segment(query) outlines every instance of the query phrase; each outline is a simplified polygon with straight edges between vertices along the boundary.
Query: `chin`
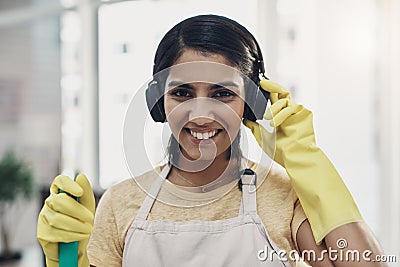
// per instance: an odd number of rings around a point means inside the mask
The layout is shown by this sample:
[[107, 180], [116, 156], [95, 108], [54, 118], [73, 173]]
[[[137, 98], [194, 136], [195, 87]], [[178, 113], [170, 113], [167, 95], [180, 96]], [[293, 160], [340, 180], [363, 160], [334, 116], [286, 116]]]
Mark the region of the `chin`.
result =
[[197, 160], [208, 161], [213, 160], [217, 157], [212, 153], [201, 153], [198, 151], [195, 152], [197, 153], [190, 152], [192, 153], [183, 153], [182, 155], [188, 159], [189, 160], [193, 161]]
[[216, 155], [214, 150], [212, 149], [202, 149], [202, 153], [200, 152], [199, 147], [190, 147], [188, 148], [182, 147], [183, 151], [182, 152], [182, 156], [186, 157], [189, 160], [193, 161], [197, 160], [206, 161], [212, 161], [214, 160], [223, 154], [225, 152], [218, 149], [217, 150]]

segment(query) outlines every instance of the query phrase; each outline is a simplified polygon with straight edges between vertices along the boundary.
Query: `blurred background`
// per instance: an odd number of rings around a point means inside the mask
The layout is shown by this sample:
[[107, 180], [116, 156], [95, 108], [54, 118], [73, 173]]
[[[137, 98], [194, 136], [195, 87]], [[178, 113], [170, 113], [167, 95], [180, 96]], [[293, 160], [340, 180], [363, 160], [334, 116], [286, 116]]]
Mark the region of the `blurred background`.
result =
[[[21, 253], [21, 259], [6, 263], [0, 262], [0, 266], [43, 266], [42, 254], [35, 237], [37, 216], [54, 177], [61, 173], [73, 176], [77, 171], [87, 174], [98, 196], [111, 185], [130, 176], [123, 157], [122, 136], [124, 114], [131, 97], [151, 76], [153, 57], [158, 43], [167, 30], [180, 21], [192, 15], [212, 13], [231, 17], [247, 27], [257, 38], [262, 48], [268, 76], [290, 90], [295, 100], [313, 111], [318, 144], [334, 163], [354, 196], [366, 221], [375, 233], [387, 254], [394, 255], [400, 260], [400, 112], [400, 0], [254, 0], [242, 1], [148, 0], [126, 1], [75, 0], [0, 0], [0, 160], [0, 195], [1, 235], [0, 251], [8, 250]], [[2, 170], [14, 163], [22, 168], [26, 175], [12, 177]]]

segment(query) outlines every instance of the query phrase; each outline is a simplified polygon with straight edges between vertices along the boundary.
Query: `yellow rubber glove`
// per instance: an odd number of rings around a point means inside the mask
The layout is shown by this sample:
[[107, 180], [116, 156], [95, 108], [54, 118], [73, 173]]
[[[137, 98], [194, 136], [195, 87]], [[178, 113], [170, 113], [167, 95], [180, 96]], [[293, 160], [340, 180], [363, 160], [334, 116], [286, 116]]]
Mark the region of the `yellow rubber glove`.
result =
[[[67, 176], [60, 175], [55, 178], [50, 189], [50, 195], [46, 200], [44, 205], [39, 215], [37, 229], [37, 238], [43, 250], [46, 257], [46, 265], [49, 267], [58, 267], [59, 255], [58, 246], [58, 242], [68, 242], [79, 241], [78, 248], [78, 263], [79, 267], [89, 267], [89, 261], [87, 256], [86, 249], [93, 226], [95, 207], [94, 195], [89, 182], [85, 175], [79, 174], [75, 182]], [[78, 202], [68, 194], [80, 198]], [[59, 193], [60, 189], [67, 193]]]
[[264, 119], [271, 120], [271, 126], [275, 127], [275, 135], [267, 131], [256, 122], [245, 119], [244, 123], [252, 132], [259, 145], [268, 155], [285, 168], [290, 177], [294, 189], [297, 194], [311, 226], [316, 243], [319, 244], [328, 233], [339, 226], [352, 222], [363, 221], [362, 217], [349, 191], [333, 165], [321, 149], [316, 146], [313, 125], [313, 113], [300, 105], [293, 103], [289, 92], [279, 85], [269, 80], [262, 80], [259, 85], [262, 89], [270, 92], [271, 106], [264, 115]]

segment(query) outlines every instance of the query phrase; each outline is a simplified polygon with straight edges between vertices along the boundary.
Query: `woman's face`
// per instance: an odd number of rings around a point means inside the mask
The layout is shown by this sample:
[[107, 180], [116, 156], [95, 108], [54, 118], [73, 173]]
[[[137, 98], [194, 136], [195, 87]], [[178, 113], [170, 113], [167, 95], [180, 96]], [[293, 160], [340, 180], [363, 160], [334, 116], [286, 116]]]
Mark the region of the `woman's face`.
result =
[[228, 156], [230, 146], [239, 131], [244, 109], [244, 82], [240, 72], [233, 68], [227, 59], [221, 55], [210, 53], [205, 54], [197, 51], [188, 49], [179, 57], [170, 71], [166, 83], [164, 102], [166, 115], [173, 134], [181, 146], [183, 155], [190, 160], [213, 160], [218, 156]]

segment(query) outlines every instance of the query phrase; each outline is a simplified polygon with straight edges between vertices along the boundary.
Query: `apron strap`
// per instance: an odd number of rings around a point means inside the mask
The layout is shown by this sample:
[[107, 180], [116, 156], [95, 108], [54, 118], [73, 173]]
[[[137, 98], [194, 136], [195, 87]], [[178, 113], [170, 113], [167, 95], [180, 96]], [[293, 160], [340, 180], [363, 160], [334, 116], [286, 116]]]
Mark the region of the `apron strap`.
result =
[[150, 211], [159, 192], [161, 188], [163, 183], [167, 176], [171, 168], [170, 164], [168, 163], [161, 172], [156, 178], [145, 198], [136, 216], [137, 219], [141, 219], [146, 220]]
[[256, 173], [250, 169], [245, 169], [240, 179], [241, 179], [242, 199], [239, 212], [239, 215], [248, 214], [256, 214], [257, 212], [256, 195]]

